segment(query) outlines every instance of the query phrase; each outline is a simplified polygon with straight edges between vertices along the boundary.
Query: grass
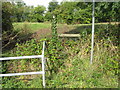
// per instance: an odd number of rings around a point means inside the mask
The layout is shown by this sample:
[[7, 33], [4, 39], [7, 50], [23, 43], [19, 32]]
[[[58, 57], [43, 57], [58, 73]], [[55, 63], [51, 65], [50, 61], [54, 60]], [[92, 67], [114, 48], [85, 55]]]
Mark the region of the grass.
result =
[[[51, 27], [51, 23], [39, 23], [35, 22], [37, 23], [27, 22], [19, 22], [21, 23], [17, 22], [19, 23], [13, 23], [14, 30], [18, 30], [17, 31], [21, 30], [21, 28], [23, 28], [27, 27], [28, 28], [30, 33], [33, 33], [39, 31], [37, 30], [46, 29], [50, 29]], [[75, 27], [80, 27], [82, 29], [85, 27], [89, 27], [93, 24], [81, 24], [71, 25], [61, 24], [56, 25], [58, 26], [59, 29], [60, 27], [60, 31], [63, 31], [61, 30], [65, 28], [67, 30], [63, 30], [64, 31], [68, 31], [67, 29], [69, 29], [69, 31], [71, 30], [77, 28]], [[96, 26], [103, 25], [108, 25], [108, 23], [95, 23]], [[114, 24], [112, 25], [117, 24], [120, 22], [113, 22], [110, 24]], [[66, 28], [64, 27], [68, 27]]]
[[34, 32], [41, 29], [50, 28], [51, 26], [51, 24], [49, 23], [31, 23], [25, 22], [23, 23], [13, 23], [13, 25], [15, 29], [20, 28], [21, 28], [25, 25], [27, 25], [31, 31], [29, 32]]

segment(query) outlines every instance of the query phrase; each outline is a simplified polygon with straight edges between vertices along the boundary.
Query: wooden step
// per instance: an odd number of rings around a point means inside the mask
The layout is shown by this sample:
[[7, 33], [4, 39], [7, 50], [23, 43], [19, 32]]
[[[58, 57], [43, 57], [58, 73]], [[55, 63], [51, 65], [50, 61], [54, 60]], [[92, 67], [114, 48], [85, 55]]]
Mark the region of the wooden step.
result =
[[80, 34], [60, 34], [57, 36], [62, 37], [80, 37]]

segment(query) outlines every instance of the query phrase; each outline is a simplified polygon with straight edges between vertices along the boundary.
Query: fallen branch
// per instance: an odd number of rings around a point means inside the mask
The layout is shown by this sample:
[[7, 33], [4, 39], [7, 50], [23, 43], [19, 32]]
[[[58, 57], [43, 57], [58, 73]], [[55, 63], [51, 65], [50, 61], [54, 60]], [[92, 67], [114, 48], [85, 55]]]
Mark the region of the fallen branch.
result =
[[9, 39], [8, 43], [3, 46], [2, 49], [9, 45], [13, 39], [14, 39], [23, 31], [19, 32], [14, 36]]

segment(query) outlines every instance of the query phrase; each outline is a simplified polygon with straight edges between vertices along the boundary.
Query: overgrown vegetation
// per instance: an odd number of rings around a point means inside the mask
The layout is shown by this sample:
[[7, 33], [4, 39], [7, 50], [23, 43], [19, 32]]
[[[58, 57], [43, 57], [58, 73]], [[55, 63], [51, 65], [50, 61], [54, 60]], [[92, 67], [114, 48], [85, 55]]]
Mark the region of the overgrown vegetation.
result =
[[[33, 39], [25, 42], [21, 44], [16, 44], [16, 48], [15, 48], [8, 53], [7, 56], [13, 56], [39, 55], [41, 54], [42, 46], [42, 41], [46, 40], [46, 44], [47, 46], [45, 52], [45, 56], [48, 58], [46, 64], [46, 87], [49, 88], [101, 88], [117, 88], [118, 86], [118, 81], [119, 69], [118, 63], [119, 53], [119, 42], [118, 33], [119, 28], [118, 25], [98, 25], [97, 27], [96, 25], [95, 38], [94, 59], [93, 63], [91, 66], [89, 61], [90, 55], [91, 35], [90, 33], [91, 29], [86, 26], [86, 27], [80, 31], [81, 38], [77, 39], [58, 38], [58, 42], [55, 44], [57, 45], [53, 44], [53, 38], [49, 38], [38, 40]], [[39, 75], [31, 75], [27, 76], [6, 77], [3, 78], [3, 85], [2, 83], [3, 88], [41, 88], [42, 86], [42, 77]], [[40, 71], [41, 69], [41, 61], [37, 59], [30, 59], [28, 60], [22, 60], [16, 61], [18, 60], [12, 61], [7, 61], [7, 62], [3, 69], [3, 73], [17, 72], [36, 71]], [[58, 47], [56, 48], [52, 48], [55, 46], [54, 45]], [[78, 31], [81, 26], [75, 28], [79, 28]], [[52, 72], [51, 74], [51, 70], [55, 72]]]
[[[119, 13], [120, 7], [119, 2], [115, 3], [114, 2], [104, 3], [96, 3], [96, 8], [95, 6], [96, 12], [95, 14], [96, 18], [96, 22], [109, 22], [109, 24], [101, 24], [103, 25], [97, 24], [95, 26], [95, 33], [94, 54], [94, 58], [92, 66], [90, 63], [91, 37], [91, 24], [87, 25], [78, 25], [82, 23], [85, 24], [91, 23], [91, 12], [92, 3], [86, 2], [87, 3], [79, 2], [63, 2], [59, 4], [56, 2], [49, 2], [48, 10], [45, 14], [45, 6], [39, 6], [35, 7], [31, 6], [27, 6], [24, 2], [4, 2], [2, 7], [2, 11], [3, 35], [4, 33], [3, 40], [3, 53], [2, 57], [21, 56], [37, 55], [41, 55], [42, 47], [42, 42], [46, 40], [46, 48], [45, 52], [46, 62], [46, 87], [49, 88], [118, 88], [119, 63], [119, 59], [120, 37], [119, 39], [120, 31], [119, 33], [120, 28], [120, 24], [111, 24], [111, 20], [112, 22], [116, 21], [119, 22], [120, 17]], [[27, 59], [25, 60], [20, 60], [2, 61], [2, 73], [7, 73], [28, 72], [41, 71], [41, 59]], [[5, 88], [42, 88], [42, 75], [28, 75], [26, 76], [4, 77], [2, 79], [2, 87]], [[69, 33], [80, 34], [80, 38], [57, 38], [57, 20], [59, 24], [60, 23], [65, 23], [66, 28], [62, 27], [63, 24], [60, 25], [60, 29], [62, 33]], [[53, 20], [52, 25], [52, 33], [48, 32], [50, 35], [48, 38], [44, 30], [46, 28], [50, 28], [49, 21]], [[39, 38], [31, 36], [40, 28], [44, 32], [39, 32], [44, 35]], [[38, 23], [40, 24], [34, 23], [34, 24], [29, 22], [47, 22], [45, 23]], [[53, 19], [54, 14], [57, 18]], [[67, 25], [69, 24], [78, 24], [76, 25]], [[23, 23], [17, 23], [21, 21]], [[71, 29], [68, 32], [67, 29]], [[40, 37], [41, 34], [38, 33]], [[24, 23], [24, 21], [28, 21]]]

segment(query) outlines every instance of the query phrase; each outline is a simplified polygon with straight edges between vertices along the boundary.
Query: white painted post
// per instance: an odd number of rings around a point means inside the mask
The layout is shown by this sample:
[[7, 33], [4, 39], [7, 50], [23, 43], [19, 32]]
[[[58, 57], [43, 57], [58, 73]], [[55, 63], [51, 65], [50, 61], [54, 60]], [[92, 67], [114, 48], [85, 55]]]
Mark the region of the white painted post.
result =
[[43, 44], [42, 57], [42, 67], [43, 75], [42, 73], [43, 79], [43, 86], [45, 89], [45, 66], [44, 62], [45, 64], [44, 59], [45, 59], [44, 56], [45, 42], [44, 40]]
[[94, 15], [95, 9], [95, 0], [93, 0], [93, 5], [92, 18], [92, 35], [91, 48], [91, 53], [90, 64], [94, 63], [93, 62], [93, 56], [94, 44], [94, 29], [95, 25], [94, 27], [95, 19]]

